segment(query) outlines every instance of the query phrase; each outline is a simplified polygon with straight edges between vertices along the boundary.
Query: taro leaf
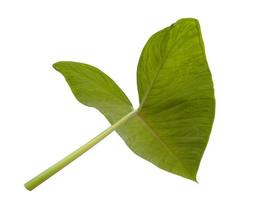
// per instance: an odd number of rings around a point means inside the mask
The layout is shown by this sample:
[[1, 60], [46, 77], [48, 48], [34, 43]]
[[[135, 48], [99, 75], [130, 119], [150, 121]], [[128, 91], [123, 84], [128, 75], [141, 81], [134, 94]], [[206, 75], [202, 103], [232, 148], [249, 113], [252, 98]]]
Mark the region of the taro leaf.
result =
[[[149, 39], [142, 52], [138, 66], [137, 76], [140, 105], [134, 116], [116, 130], [133, 152], [163, 169], [192, 180], [196, 180], [196, 174], [204, 151], [208, 141], [214, 117], [215, 109], [215, 102], [212, 79], [205, 56], [204, 46], [198, 21], [194, 19], [181, 19], [174, 24], [156, 33]], [[74, 94], [79, 101], [85, 105], [97, 108], [113, 125], [118, 120], [133, 110], [130, 101], [115, 83], [105, 74], [96, 68], [86, 64], [71, 62], [59, 62], [54, 64], [55, 68], [64, 75]]]

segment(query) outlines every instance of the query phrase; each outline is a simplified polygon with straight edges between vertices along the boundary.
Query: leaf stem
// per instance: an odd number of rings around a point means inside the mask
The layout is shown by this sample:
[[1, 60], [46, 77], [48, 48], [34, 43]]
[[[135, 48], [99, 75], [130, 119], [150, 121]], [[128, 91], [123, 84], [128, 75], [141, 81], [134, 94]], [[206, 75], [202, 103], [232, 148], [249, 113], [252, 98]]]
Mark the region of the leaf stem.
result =
[[42, 183], [62, 169], [73, 161], [79, 157], [107, 136], [117, 128], [127, 121], [136, 114], [137, 110], [133, 110], [111, 126], [105, 130], [85, 144], [58, 162], [53, 165], [49, 168], [42, 172], [41, 173], [24, 184], [25, 188], [29, 190], [30, 191]]

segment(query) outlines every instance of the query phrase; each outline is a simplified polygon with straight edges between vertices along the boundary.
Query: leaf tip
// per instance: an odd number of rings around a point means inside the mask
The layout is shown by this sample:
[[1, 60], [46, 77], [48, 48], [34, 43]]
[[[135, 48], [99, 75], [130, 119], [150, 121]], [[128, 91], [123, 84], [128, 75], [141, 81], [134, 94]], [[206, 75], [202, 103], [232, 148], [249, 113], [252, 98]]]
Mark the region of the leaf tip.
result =
[[173, 24], [170, 26], [174, 26], [181, 23], [184, 23], [191, 24], [189, 23], [199, 25], [199, 23], [198, 19], [194, 18], [182, 18], [178, 20]]
[[198, 180], [197, 180], [196, 176], [192, 179], [191, 180], [193, 181], [198, 184], [199, 184]]
[[195, 173], [193, 176], [191, 173], [190, 176], [184, 177], [191, 180], [197, 183], [198, 183], [198, 181]]
[[194, 18], [182, 18], [177, 21], [177, 22], [181, 21], [182, 23], [182, 21], [191, 22], [198, 23], [199, 22], [198, 19]]
[[59, 71], [62, 65], [63, 62], [64, 64], [64, 61], [60, 61], [58, 62], [57, 62], [52, 65], [55, 70]]

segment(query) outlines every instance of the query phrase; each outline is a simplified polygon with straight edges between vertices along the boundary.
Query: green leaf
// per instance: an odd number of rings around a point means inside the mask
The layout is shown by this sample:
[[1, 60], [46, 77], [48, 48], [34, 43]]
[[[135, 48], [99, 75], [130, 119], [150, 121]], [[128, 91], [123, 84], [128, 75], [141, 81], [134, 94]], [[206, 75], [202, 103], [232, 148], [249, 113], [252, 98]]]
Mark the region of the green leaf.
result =
[[[149, 39], [142, 52], [138, 66], [137, 75], [140, 104], [136, 115], [118, 128], [116, 130], [133, 152], [163, 169], [182, 176], [192, 180], [196, 180], [196, 175], [200, 161], [208, 141], [214, 117], [215, 104], [212, 79], [205, 56], [204, 47], [198, 21], [194, 19], [181, 19], [174, 24], [156, 33]], [[116, 84], [106, 75], [96, 68], [86, 64], [71, 62], [58, 62], [53, 66], [64, 75], [74, 94], [79, 101], [86, 105], [94, 107], [101, 111], [112, 124], [128, 113], [132, 111], [132, 106], [129, 100]]]
[[215, 114], [215, 102], [212, 78], [208, 66], [204, 50], [204, 46], [198, 21], [194, 19], [181, 19], [174, 24], [154, 34], [148, 41], [143, 50], [138, 64], [137, 77], [140, 105], [138, 109], [133, 110], [132, 105], [127, 97], [112, 79], [98, 69], [90, 65], [74, 62], [58, 62], [53, 65], [56, 70], [63, 74], [76, 98], [83, 104], [98, 109], [113, 125], [72, 153], [25, 184], [26, 189], [31, 190], [46, 180], [92, 147], [112, 132], [115, 129], [133, 152], [162, 169], [195, 181], [198, 168], [209, 138]]

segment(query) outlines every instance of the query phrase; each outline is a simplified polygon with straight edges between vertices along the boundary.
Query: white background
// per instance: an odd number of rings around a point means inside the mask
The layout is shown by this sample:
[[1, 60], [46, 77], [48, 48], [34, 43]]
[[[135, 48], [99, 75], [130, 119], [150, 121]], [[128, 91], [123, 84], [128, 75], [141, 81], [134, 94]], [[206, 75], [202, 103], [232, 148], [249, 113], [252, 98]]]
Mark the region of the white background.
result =
[[[41, 1], [35, 0], [0, 0], [0, 159], [0, 199], [44, 200], [51, 199], [171, 199], [189, 200], [194, 199], [216, 200], [233, 199], [266, 199], [267, 137], [267, 94], [267, 7], [263, 1], [216, 1], [198, 0], [172, 1], [168, 0], [156, 1], [134, 0], [136, 1], [114, 0], [110, 1], [52, 0]], [[96, 109], [85, 107], [76, 101], [62, 76], [51, 67], [52, 63], [61, 60], [69, 60], [89, 63], [98, 67], [115, 80], [137, 107], [138, 103], [136, 84], [136, 67], [140, 53], [148, 38], [154, 33], [184, 17], [195, 17], [200, 21], [208, 59], [215, 85], [217, 104], [214, 127], [198, 173], [198, 184], [159, 169], [131, 152], [115, 132], [58, 174], [31, 192], [22, 187], [25, 182], [87, 141], [109, 126], [107, 121]]]

